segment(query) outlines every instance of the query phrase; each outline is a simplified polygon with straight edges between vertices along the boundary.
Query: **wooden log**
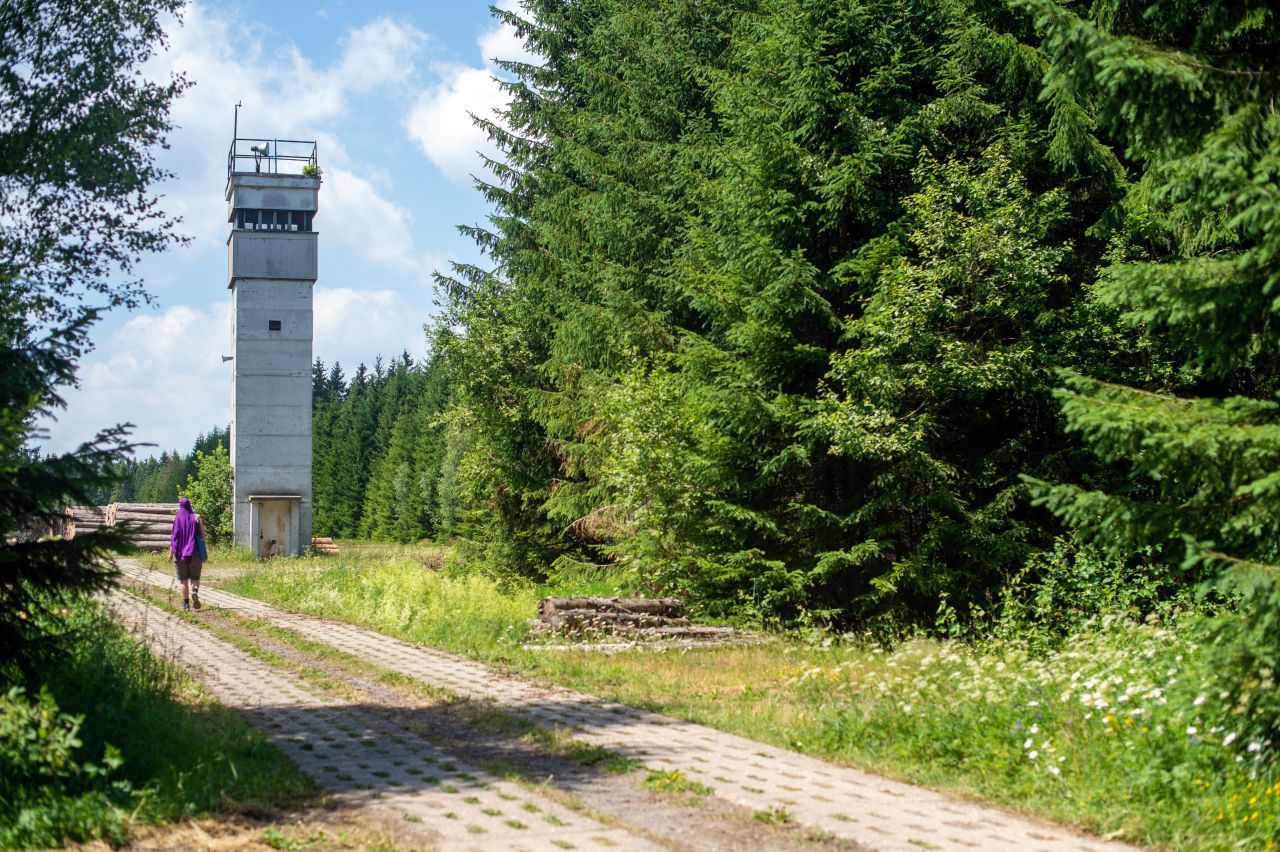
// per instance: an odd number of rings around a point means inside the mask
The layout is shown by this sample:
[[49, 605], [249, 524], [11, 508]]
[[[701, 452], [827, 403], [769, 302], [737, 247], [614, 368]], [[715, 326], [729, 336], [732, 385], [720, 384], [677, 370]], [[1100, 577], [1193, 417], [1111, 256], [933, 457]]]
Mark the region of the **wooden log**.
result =
[[162, 535], [167, 536], [171, 534], [172, 530], [172, 524], [152, 525], [147, 525], [132, 523], [127, 525], [123, 524], [115, 526], [127, 535], [153, 535], [157, 536]]
[[130, 519], [119, 520], [114, 526], [120, 527], [139, 528], [147, 528], [166, 529], [171, 530], [173, 525], [173, 519]]
[[605, 613], [592, 610], [568, 610], [557, 612], [544, 620], [552, 630], [573, 632], [592, 629], [601, 630], [616, 630], [621, 629], [686, 627], [690, 624], [687, 618], [671, 618], [657, 615], [626, 613]]
[[674, 618], [685, 617], [685, 606], [683, 600], [671, 598], [543, 598], [538, 605], [538, 614], [544, 621], [559, 612], [588, 610], [598, 612], [609, 612], [627, 614], [648, 614]]
[[141, 511], [145, 512], [152, 511], [166, 511], [171, 513], [176, 512], [176, 503], [114, 503], [117, 512], [124, 511]]
[[113, 519], [114, 523], [133, 520], [137, 521], [156, 522], [167, 520], [171, 522], [176, 516], [176, 511], [166, 512], [148, 512], [126, 511], [117, 511], [114, 515]]
[[311, 543], [311, 550], [315, 553], [322, 555], [339, 555], [339, 548], [330, 537], [313, 537]]
[[74, 538], [76, 534], [85, 534], [106, 525], [104, 507], [92, 506], [70, 506], [65, 509], [63, 514], [62, 535], [66, 538]]

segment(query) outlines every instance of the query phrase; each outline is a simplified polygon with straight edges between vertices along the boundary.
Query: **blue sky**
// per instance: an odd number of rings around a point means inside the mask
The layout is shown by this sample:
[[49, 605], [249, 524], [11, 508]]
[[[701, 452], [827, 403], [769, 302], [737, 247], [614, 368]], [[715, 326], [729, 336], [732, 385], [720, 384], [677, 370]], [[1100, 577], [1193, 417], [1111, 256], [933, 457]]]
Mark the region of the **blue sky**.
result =
[[[96, 349], [81, 362], [80, 387], [67, 394], [68, 408], [50, 425], [46, 448], [67, 450], [109, 423], [133, 422], [136, 440], [186, 452], [197, 434], [229, 421], [230, 371], [220, 358], [230, 350], [230, 297], [225, 278], [225, 161], [232, 134], [233, 105], [240, 100], [240, 136], [318, 140], [323, 179], [318, 217], [321, 269], [315, 292], [315, 356], [353, 370], [357, 362], [426, 351], [422, 326], [437, 309], [431, 274], [454, 260], [477, 261], [475, 246], [457, 233], [456, 225], [483, 221], [487, 207], [469, 177], [482, 171], [477, 149], [493, 153], [467, 113], [489, 114], [502, 103], [492, 58], [528, 58], [514, 33], [491, 17], [487, 2], [339, 2], [195, 3], [170, 28], [171, 48], [147, 71], [156, 76], [181, 71], [195, 84], [174, 106], [171, 148], [159, 158], [176, 176], [162, 188], [165, 209], [181, 218], [190, 246], [145, 260], [141, 271], [157, 303], [149, 310], [111, 315], [95, 329]], [[516, 10], [515, 0], [499, 4]]]

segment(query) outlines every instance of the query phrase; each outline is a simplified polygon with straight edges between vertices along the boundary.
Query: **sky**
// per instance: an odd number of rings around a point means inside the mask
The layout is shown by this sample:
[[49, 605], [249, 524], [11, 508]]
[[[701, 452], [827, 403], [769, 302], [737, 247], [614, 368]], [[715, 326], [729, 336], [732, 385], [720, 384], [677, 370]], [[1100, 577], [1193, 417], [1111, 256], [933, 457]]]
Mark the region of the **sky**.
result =
[[[323, 176], [315, 228], [319, 232], [320, 272], [314, 291], [314, 356], [351, 374], [359, 362], [425, 352], [424, 324], [439, 308], [431, 274], [455, 261], [477, 262], [480, 254], [455, 226], [483, 222], [488, 209], [471, 176], [484, 174], [479, 152], [496, 153], [468, 113], [488, 116], [503, 103], [494, 58], [530, 60], [514, 31], [491, 17], [486, 0], [395, 2], [207, 2], [189, 4], [181, 20], [168, 23], [169, 49], [145, 70], [151, 76], [183, 73], [194, 84], [170, 110], [175, 129], [158, 159], [175, 177], [160, 187], [165, 211], [182, 218], [180, 230], [191, 238], [190, 245], [145, 259], [139, 268], [155, 303], [145, 310], [109, 314], [94, 330], [95, 349], [80, 362], [79, 386], [65, 394], [68, 406], [49, 424], [42, 445], [51, 452], [70, 450], [108, 424], [134, 423], [133, 440], [153, 444], [139, 455], [189, 449], [197, 436], [230, 420], [230, 365], [221, 360], [231, 349], [230, 291], [226, 287], [226, 161], [238, 101], [240, 137], [316, 139]], [[500, 0], [501, 7], [516, 10], [516, 0]]]

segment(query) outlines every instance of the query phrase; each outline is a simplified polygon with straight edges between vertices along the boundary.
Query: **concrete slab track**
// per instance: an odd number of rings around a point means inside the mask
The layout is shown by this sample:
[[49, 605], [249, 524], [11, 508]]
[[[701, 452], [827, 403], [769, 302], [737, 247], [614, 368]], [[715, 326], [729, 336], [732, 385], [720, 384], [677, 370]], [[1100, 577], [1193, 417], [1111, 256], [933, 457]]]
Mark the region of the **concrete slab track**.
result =
[[[544, 686], [497, 673], [481, 663], [399, 640], [353, 625], [279, 610], [259, 601], [208, 588], [201, 593], [205, 603], [263, 620], [372, 663], [464, 697], [492, 703], [507, 712], [546, 727], [569, 733], [573, 739], [639, 760], [652, 769], [681, 772], [713, 789], [715, 795], [755, 812], [784, 809], [790, 821], [879, 850], [1022, 850], [1043, 852], [1099, 852], [1134, 848], [1080, 834], [1065, 828], [788, 751], [702, 726], [560, 688]], [[171, 577], [124, 559], [121, 567], [131, 581], [169, 588]], [[251, 677], [237, 685], [229, 683], [223, 688], [236, 701], [244, 701], [258, 690]], [[288, 749], [294, 718], [282, 719], [278, 737], [292, 757], [298, 752]]]
[[498, 847], [512, 850], [609, 849], [646, 850], [662, 848], [618, 829], [605, 826], [518, 785], [498, 779], [404, 729], [388, 723], [336, 698], [317, 695], [294, 677], [133, 596], [116, 592], [109, 602], [119, 618], [165, 655], [182, 660], [218, 701], [241, 712], [308, 775], [343, 802], [372, 808], [415, 827], [425, 844], [449, 849], [488, 850]]

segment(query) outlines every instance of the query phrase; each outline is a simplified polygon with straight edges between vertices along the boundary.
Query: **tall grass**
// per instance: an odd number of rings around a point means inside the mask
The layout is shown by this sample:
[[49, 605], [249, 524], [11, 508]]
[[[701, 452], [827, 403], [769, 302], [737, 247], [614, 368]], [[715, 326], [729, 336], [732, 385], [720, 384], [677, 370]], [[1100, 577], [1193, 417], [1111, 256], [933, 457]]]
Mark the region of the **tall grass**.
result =
[[1091, 622], [1057, 648], [1033, 652], [1017, 641], [960, 642], [919, 639], [888, 648], [850, 637], [786, 635], [764, 645], [666, 653], [638, 650], [614, 654], [525, 650], [538, 596], [580, 590], [499, 583], [487, 578], [427, 570], [409, 550], [380, 559], [372, 554], [312, 563], [266, 563], [230, 584], [232, 589], [289, 608], [364, 624], [386, 633], [495, 662], [609, 698], [654, 709], [804, 752], [993, 800], [1139, 842], [1183, 848], [1273, 848], [1280, 835], [1280, 773], [1262, 757], [1266, 745], [1243, 738], [1212, 710], [1216, 679], [1211, 651], [1196, 640], [1202, 620], [1190, 616], [1161, 627], [1112, 617]]
[[[24, 693], [14, 689], [4, 699], [3, 717], [11, 724], [0, 725], [0, 765], [10, 769], [10, 777], [0, 787], [0, 847], [46, 847], [101, 837], [120, 843], [134, 824], [162, 823], [240, 803], [275, 807], [314, 793], [313, 784], [246, 722], [202, 696], [189, 677], [139, 644], [105, 614], [99, 604], [88, 602], [65, 615], [72, 632], [57, 663], [42, 673], [42, 684], [30, 684]], [[52, 753], [61, 743], [64, 754]]]
[[538, 590], [531, 586], [474, 574], [440, 571], [433, 551], [395, 545], [354, 547], [344, 542], [342, 557], [293, 560], [273, 560], [228, 583], [229, 590], [265, 599], [287, 608], [364, 624], [375, 629], [473, 655], [488, 656], [493, 649], [510, 645], [513, 637], [524, 635], [524, 621], [535, 614]]

